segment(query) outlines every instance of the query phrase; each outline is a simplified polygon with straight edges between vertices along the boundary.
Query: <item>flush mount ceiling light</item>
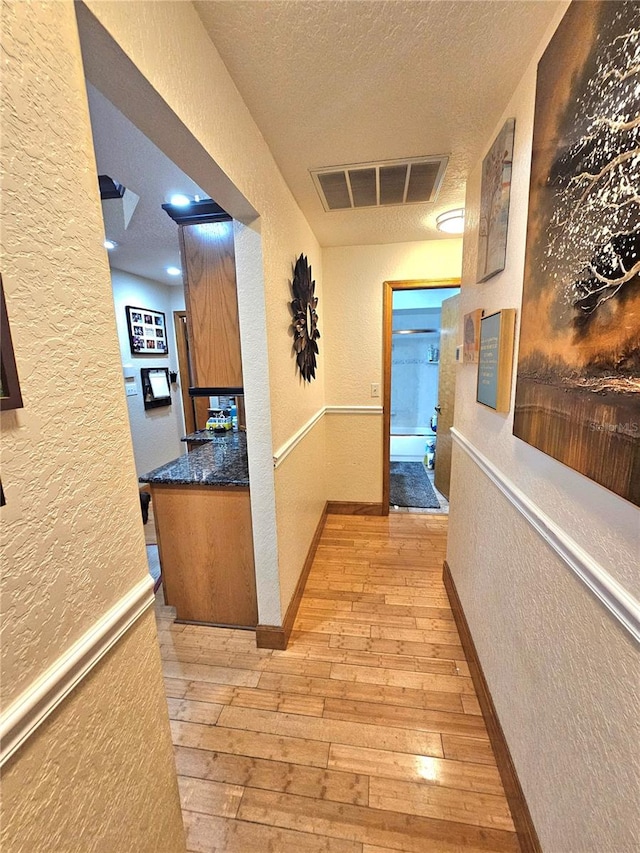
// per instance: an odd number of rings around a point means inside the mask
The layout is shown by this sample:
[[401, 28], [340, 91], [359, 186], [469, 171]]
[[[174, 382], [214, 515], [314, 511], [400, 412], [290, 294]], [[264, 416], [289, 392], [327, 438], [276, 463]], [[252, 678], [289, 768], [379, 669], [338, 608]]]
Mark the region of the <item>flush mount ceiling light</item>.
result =
[[175, 266], [169, 266], [165, 269], [167, 273], [172, 276], [176, 276], [181, 275], [182, 272], [181, 269]]
[[103, 243], [104, 248], [110, 251], [116, 248], [118, 244], [114, 241], [109, 239], [105, 239]]
[[461, 208], [444, 212], [436, 217], [436, 226], [439, 231], [451, 234], [462, 234], [464, 231], [465, 211]]

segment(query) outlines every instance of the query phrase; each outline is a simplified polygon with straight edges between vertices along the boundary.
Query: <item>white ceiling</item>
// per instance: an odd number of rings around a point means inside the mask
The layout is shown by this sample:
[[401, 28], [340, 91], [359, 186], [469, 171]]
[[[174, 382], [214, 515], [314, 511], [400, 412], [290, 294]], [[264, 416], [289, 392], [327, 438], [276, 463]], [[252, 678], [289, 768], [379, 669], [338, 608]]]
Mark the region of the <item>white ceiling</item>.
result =
[[[563, 3], [550, 0], [278, 0], [194, 0], [195, 7], [270, 148], [283, 175], [322, 246], [373, 244], [441, 238], [434, 226], [436, 213], [464, 205], [465, 176], [493, 129], [543, 33]], [[440, 154], [450, 154], [449, 166], [437, 202], [377, 209], [324, 212], [308, 170], [329, 166]]]
[[[98, 174], [106, 174], [141, 197], [128, 227], [110, 231], [106, 236], [118, 243], [117, 248], [109, 252], [110, 265], [118, 269], [152, 279], [168, 285], [182, 286], [182, 278], [169, 275], [166, 271], [167, 266], [181, 267], [178, 239], [178, 227], [161, 207], [173, 193], [197, 194], [203, 197], [207, 195], [95, 88], [87, 82], [87, 88]], [[107, 205], [118, 204], [113, 201], [106, 201]]]
[[[463, 205], [466, 176], [503, 110], [514, 85], [527, 66], [534, 48], [564, 0], [274, 0], [196, 0], [194, 5], [265, 138], [282, 173], [322, 246], [359, 245], [447, 238], [434, 228], [436, 214]], [[165, 273], [168, 265], [180, 266], [177, 227], [160, 207], [173, 192], [207, 195], [94, 87], [87, 84], [98, 172], [110, 176], [141, 197], [128, 228], [106, 235], [120, 244], [110, 254], [111, 266], [175, 286], [183, 282]], [[308, 170], [322, 167], [441, 154], [449, 155], [449, 164], [437, 202], [384, 208], [325, 212]]]

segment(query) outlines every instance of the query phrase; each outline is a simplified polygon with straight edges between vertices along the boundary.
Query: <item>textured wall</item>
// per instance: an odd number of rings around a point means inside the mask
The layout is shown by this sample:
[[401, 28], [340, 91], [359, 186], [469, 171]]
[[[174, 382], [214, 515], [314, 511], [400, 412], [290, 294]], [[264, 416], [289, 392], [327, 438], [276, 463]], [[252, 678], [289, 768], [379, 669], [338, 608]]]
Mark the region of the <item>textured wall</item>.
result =
[[[147, 573], [147, 567], [111, 293], [84, 82], [72, 2], [41, 3], [5, 2], [3, 6], [2, 55], [3, 278], [25, 408], [2, 414], [2, 479], [8, 504], [0, 510], [2, 526], [2, 697], [5, 705], [19, 695]], [[114, 669], [104, 666], [91, 675], [91, 698], [84, 715], [76, 692], [15, 756], [3, 782], [5, 844], [10, 851], [73, 850], [79, 833], [85, 833], [87, 849], [115, 850], [117, 846], [100, 846], [107, 822], [146, 832], [162, 825], [173, 840], [181, 830], [176, 791], [165, 782], [170, 744], [166, 714], [159, 713], [163, 692], [151, 622], [127, 648], [133, 662], [119, 674], [126, 652], [116, 648]], [[157, 776], [159, 801], [154, 804], [140, 775], [141, 754], [149, 780]], [[54, 845], [58, 822], [64, 825], [67, 844]]]
[[330, 454], [325, 437], [326, 416], [320, 419], [275, 471], [276, 491], [276, 510], [281, 551], [291, 556], [286, 566], [281, 563], [280, 579], [282, 615], [284, 615], [293, 594], [306, 558], [309, 546], [325, 505], [326, 459]]
[[[327, 446], [326, 459], [327, 497], [330, 501], [380, 502], [382, 498], [382, 450], [383, 422], [382, 415], [374, 414], [343, 414], [331, 413], [324, 416]], [[373, 399], [372, 404], [381, 402]]]
[[[325, 335], [325, 324], [320, 247], [279, 172], [269, 150], [191, 4], [180, 2], [114, 3], [88, 0], [87, 7], [212, 159], [212, 167], [197, 182], [239, 219], [229, 188], [229, 180], [260, 215], [260, 223], [251, 227], [260, 232], [264, 287], [264, 307], [259, 300], [248, 304], [249, 292], [239, 295], [240, 321], [243, 345], [263, 372], [263, 383], [270, 382], [270, 397], [260, 413], [266, 431], [272, 432], [272, 450], [281, 445], [324, 405], [325, 358], [322, 340], [317, 379], [309, 385], [301, 380], [295, 368], [290, 327], [290, 283], [293, 265], [301, 252], [307, 255], [317, 283], [321, 335]], [[265, 502], [252, 498], [253, 518], [263, 517], [259, 538], [271, 548], [275, 531], [266, 529], [273, 518], [273, 501], [269, 502], [270, 457], [250, 454], [250, 477], [258, 483]], [[278, 572], [285, 582], [303, 568], [298, 559], [300, 530], [287, 528], [296, 518], [281, 512], [278, 518]], [[272, 566], [263, 565], [264, 578], [257, 572], [260, 616], [273, 621], [275, 606]], [[102, 90], [105, 79], [118, 75], [111, 57], [86, 56], [91, 82]], [[192, 161], [201, 156], [201, 148], [185, 145], [172, 156], [179, 167], [195, 178]], [[132, 112], [125, 83], [106, 93], [127, 116]], [[144, 130], [157, 145], [165, 150], [163, 119], [159, 112], [155, 127], [151, 120]], [[325, 501], [322, 480], [306, 480], [317, 505]], [[256, 353], [252, 340], [263, 339], [266, 325], [267, 348]], [[298, 478], [305, 480], [304, 458], [298, 456]], [[276, 499], [280, 505], [286, 498], [276, 480]], [[253, 406], [249, 396], [257, 393], [247, 385], [247, 408]], [[254, 432], [258, 426], [257, 414], [253, 420]], [[213, 161], [225, 174], [215, 172]], [[245, 263], [237, 252], [238, 264]], [[296, 543], [292, 551], [286, 543]]]
[[[179, 440], [184, 434], [182, 399], [179, 382], [171, 386], [172, 406], [145, 410], [140, 369], [145, 368], [165, 367], [178, 371], [178, 364], [173, 317], [173, 310], [184, 310], [184, 293], [182, 287], [172, 287], [122, 271], [113, 269], [112, 274], [113, 297], [122, 364], [133, 368], [126, 372], [135, 376], [138, 395], [126, 398], [136, 470], [139, 476], [179, 456], [186, 451], [186, 445]], [[167, 357], [131, 355], [125, 307], [128, 305], [153, 309], [165, 313], [167, 338], [169, 351]]]
[[6, 3], [4, 9], [3, 45], [4, 51], [2, 117], [3, 209], [3, 278], [24, 402], [24, 409], [2, 413], [2, 478], [8, 505], [2, 509], [3, 618], [2, 623], [3, 699], [14, 698], [145, 574], [147, 570], [106, 254], [102, 246], [103, 230], [83, 78], [71, 4]]
[[[507, 739], [545, 852], [626, 853], [636, 849], [630, 838], [639, 828], [633, 806], [639, 798], [637, 709], [640, 674], [629, 636], [538, 536], [458, 446], [454, 450], [448, 558]], [[499, 415], [475, 403], [476, 366], [459, 365], [454, 425], [502, 472], [588, 553], [632, 593], [639, 589], [640, 513], [631, 504], [512, 436], [513, 413]], [[477, 163], [467, 187], [467, 231], [465, 235], [461, 315], [475, 309], [521, 308], [536, 63], [551, 35], [550, 31], [521, 83], [514, 82], [514, 94], [495, 130], [496, 134], [507, 117], [517, 117], [506, 270], [483, 284], [475, 285], [477, 233], [481, 161]], [[486, 139], [485, 152], [494, 139]]]
[[154, 615], [149, 610], [111, 651], [3, 769], [0, 847], [6, 853], [177, 853], [185, 849], [171, 742], [162, 735], [168, 724], [166, 701], [162, 692], [152, 687], [162, 681]]
[[[327, 378], [326, 393], [327, 405], [382, 405], [382, 399], [370, 398], [371, 382], [382, 383], [382, 334], [383, 282], [387, 280], [437, 279], [460, 277], [462, 239], [368, 246], [324, 248], [323, 259], [326, 333], [324, 339]], [[327, 417], [327, 499], [332, 500], [350, 500], [379, 503], [382, 493], [382, 415], [353, 416], [332, 414]]]
[[640, 664], [636, 642], [544, 542], [528, 523], [461, 448], [454, 444], [448, 559], [507, 741], [543, 848], [546, 853], [636, 853], [640, 829], [637, 805], [640, 797], [639, 708]]

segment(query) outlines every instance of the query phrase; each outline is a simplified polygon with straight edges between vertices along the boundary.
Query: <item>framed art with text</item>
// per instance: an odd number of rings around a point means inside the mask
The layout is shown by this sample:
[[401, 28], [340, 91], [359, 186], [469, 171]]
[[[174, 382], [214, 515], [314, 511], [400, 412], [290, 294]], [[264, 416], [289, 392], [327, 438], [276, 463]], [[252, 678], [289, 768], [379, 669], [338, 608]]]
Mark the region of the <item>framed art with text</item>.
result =
[[638, 72], [640, 57], [640, 5], [636, 2], [593, 2], [572, 2], [538, 65], [522, 310], [513, 431], [517, 437], [633, 503], [640, 506], [640, 193], [640, 89]]
[[480, 318], [480, 342], [477, 383], [477, 401], [499, 413], [509, 412], [510, 404], [515, 323], [515, 309], [504, 309]]
[[125, 307], [131, 351], [133, 355], [159, 355], [166, 356], [168, 352], [168, 345], [165, 313], [150, 309], [127, 306]]

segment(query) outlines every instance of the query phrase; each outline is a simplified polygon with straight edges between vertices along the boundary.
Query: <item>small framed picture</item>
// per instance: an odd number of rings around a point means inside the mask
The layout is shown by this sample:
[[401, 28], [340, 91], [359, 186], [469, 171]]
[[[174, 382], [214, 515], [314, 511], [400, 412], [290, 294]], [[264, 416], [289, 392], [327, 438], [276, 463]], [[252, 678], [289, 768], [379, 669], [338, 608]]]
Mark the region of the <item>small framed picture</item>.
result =
[[168, 351], [164, 330], [166, 326], [165, 313], [137, 307], [127, 306], [125, 308], [132, 355], [166, 355]]
[[463, 322], [464, 330], [463, 363], [478, 363], [480, 343], [480, 323], [483, 312], [481, 308], [464, 315]]

